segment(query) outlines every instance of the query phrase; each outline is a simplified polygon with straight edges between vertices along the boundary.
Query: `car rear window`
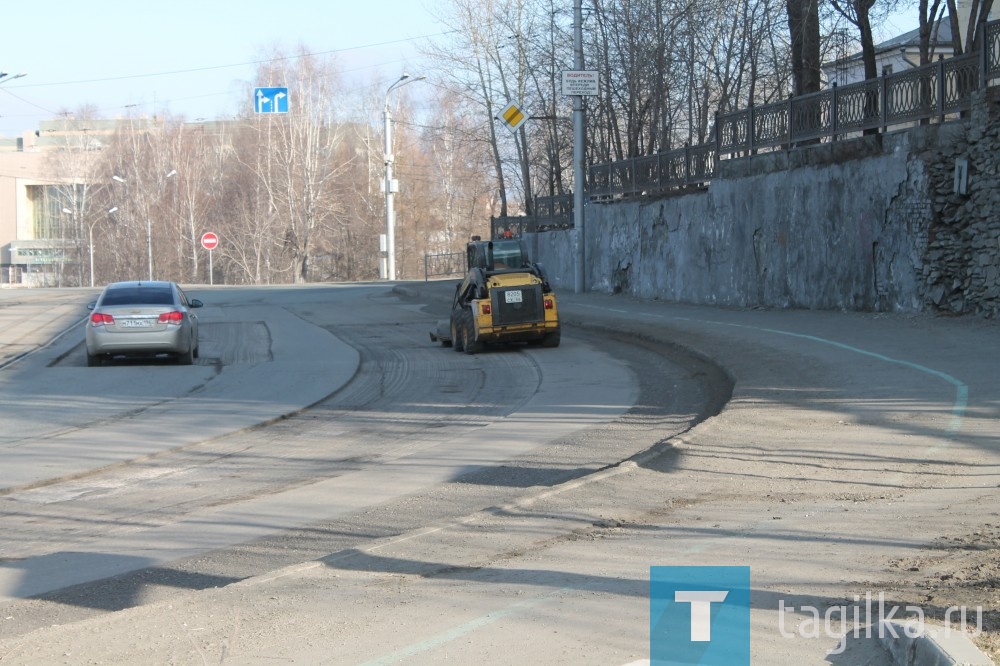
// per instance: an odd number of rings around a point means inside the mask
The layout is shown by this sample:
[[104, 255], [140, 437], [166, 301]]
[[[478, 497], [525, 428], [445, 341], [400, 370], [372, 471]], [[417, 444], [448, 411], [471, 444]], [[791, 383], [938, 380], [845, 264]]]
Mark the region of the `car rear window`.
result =
[[101, 302], [101, 306], [134, 305], [173, 305], [173, 298], [172, 291], [168, 288], [140, 287], [125, 287], [108, 290]]

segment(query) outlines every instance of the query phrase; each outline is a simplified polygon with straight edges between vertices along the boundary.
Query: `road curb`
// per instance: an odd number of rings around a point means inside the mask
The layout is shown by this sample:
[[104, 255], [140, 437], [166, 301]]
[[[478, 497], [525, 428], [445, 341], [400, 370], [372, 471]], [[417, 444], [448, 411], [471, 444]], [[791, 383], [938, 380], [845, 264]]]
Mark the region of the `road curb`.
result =
[[[978, 648], [965, 633], [957, 629], [947, 630], [943, 627], [926, 623], [921, 627], [916, 621], [909, 622], [885, 621], [884, 630], [879, 633], [879, 642], [890, 657], [892, 666], [996, 666], [995, 662]], [[632, 459], [623, 461], [617, 465], [599, 471], [582, 479], [573, 480], [570, 484], [575, 485], [627, 471], [630, 467], [662, 453], [661, 451], [648, 451]], [[391, 288], [395, 295], [412, 300], [434, 296], [421, 285], [409, 285], [397, 284]], [[612, 328], [589, 322], [572, 321], [567, 315], [566, 323], [589, 329], [612, 330], [621, 333], [642, 334], [633, 330], [621, 319], [622, 326]], [[674, 342], [680, 347], [722, 368], [720, 361], [703, 355], [680, 342]], [[553, 490], [516, 504], [526, 504], [553, 493]]]
[[880, 628], [879, 639], [885, 649], [892, 657], [894, 666], [995, 666], [994, 662], [973, 644], [964, 632], [940, 626], [923, 624], [916, 620], [903, 622], [885, 621]]

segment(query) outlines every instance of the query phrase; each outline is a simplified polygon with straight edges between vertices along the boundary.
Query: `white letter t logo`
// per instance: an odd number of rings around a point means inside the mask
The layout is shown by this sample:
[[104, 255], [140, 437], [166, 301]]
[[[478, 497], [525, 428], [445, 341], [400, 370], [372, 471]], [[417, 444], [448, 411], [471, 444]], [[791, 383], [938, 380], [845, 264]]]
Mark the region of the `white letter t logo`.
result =
[[690, 641], [706, 642], [711, 640], [710, 606], [712, 602], [723, 602], [728, 595], [728, 591], [675, 591], [675, 601], [691, 603], [691, 622]]

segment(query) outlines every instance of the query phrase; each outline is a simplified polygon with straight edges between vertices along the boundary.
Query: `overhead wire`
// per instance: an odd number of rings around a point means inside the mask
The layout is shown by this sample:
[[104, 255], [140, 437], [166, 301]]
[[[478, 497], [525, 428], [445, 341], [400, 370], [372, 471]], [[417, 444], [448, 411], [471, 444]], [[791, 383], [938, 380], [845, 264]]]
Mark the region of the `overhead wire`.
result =
[[186, 74], [230, 68], [243, 67], [273, 62], [278, 62], [308, 57], [328, 55], [370, 48], [375, 48], [451, 34], [456, 30], [451, 30], [443, 32], [396, 40], [392, 40], [370, 44], [271, 58], [265, 58], [239, 63], [192, 68], [159, 72], [56, 82], [31, 83], [21, 84], [12, 87], [16, 88], [45, 87], [63, 85], [71, 85], [126, 80], [140, 78], [149, 78], [181, 74]]
[[[368, 44], [268, 58], [262, 58], [238, 63], [146, 73], [53, 82], [25, 83], [0, 88], [4, 92], [23, 103], [54, 116], [60, 113], [11, 92], [10, 88], [47, 88], [62, 86], [152, 78], [251, 66], [286, 61], [291, 61], [307, 57], [324, 56], [417, 41], [452, 34], [456, 30], [447, 31], [394, 40], [390, 40]], [[153, 104], [161, 104], [228, 95], [229, 90], [205, 94], [156, 100]], [[340, 73], [350, 73], [373, 69], [401, 62], [399, 59], [344, 70]], [[134, 106], [135, 104], [104, 107], [109, 110], [118, 110]], [[36, 114], [6, 114], [6, 117], [36, 117]], [[139, 106], [144, 106], [149, 103], [144, 103]]]

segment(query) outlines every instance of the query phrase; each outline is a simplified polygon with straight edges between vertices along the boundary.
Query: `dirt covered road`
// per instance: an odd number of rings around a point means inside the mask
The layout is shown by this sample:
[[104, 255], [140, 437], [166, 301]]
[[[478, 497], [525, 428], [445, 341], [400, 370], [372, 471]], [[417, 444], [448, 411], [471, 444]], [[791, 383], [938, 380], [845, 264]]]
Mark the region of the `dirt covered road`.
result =
[[[227, 550], [101, 584], [106, 605], [93, 603], [94, 585], [4, 608], [0, 652], [3, 663], [479, 663], [628, 664], [648, 658], [650, 566], [733, 565], [752, 568], [753, 662], [763, 664], [891, 664], [876, 640], [841, 638], [844, 628], [810, 621], [832, 609], [862, 607], [866, 598], [882, 599], [884, 607], [942, 623], [949, 608], [965, 606], [983, 625], [974, 641], [997, 658], [1000, 497], [1000, 327], [984, 320], [836, 313], [745, 311], [684, 307], [590, 294], [560, 296], [568, 343], [606, 351], [632, 370], [639, 397], [622, 416], [423, 490]], [[450, 284], [407, 289], [408, 301], [432, 323]], [[455, 357], [474, 373], [521, 351]], [[600, 381], [591, 385], [592, 410], [602, 409]], [[576, 368], [580, 383], [591, 382], [585, 361]], [[329, 409], [327, 431], [344, 414]]]

